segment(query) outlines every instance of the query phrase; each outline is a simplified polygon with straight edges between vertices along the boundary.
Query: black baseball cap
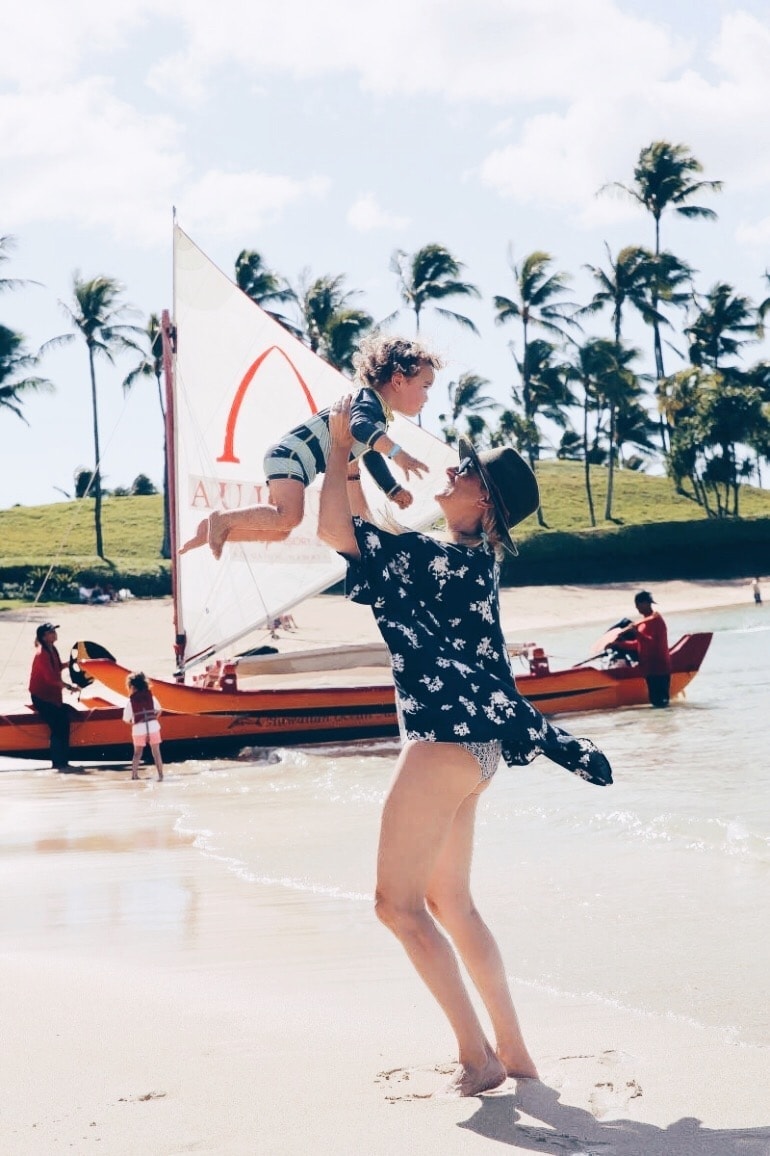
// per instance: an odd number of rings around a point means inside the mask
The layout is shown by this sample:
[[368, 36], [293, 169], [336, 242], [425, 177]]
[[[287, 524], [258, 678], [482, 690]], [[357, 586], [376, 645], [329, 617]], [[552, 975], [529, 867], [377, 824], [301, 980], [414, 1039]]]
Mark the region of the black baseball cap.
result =
[[41, 642], [44, 635], [49, 632], [58, 630], [58, 625], [46, 622], [37, 627], [36, 632], [36, 637], [38, 642]]
[[643, 590], [636, 594], [634, 599], [635, 603], [645, 602], [654, 603], [655, 600], [653, 599], [652, 595], [649, 591]]

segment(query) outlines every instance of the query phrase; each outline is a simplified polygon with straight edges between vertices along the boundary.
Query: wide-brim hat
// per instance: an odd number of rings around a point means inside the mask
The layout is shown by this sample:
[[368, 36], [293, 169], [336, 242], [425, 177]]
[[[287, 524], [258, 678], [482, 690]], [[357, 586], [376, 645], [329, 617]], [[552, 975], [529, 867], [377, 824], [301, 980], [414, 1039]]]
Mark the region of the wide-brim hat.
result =
[[36, 637], [38, 642], [41, 642], [45, 634], [52, 631], [58, 630], [58, 626], [49, 622], [45, 622], [37, 627], [36, 632]]
[[478, 452], [468, 439], [460, 436], [458, 446], [461, 461], [468, 458], [472, 460], [486, 487], [491, 499], [502, 543], [511, 553], [516, 554], [517, 550], [512, 534], [514, 527], [538, 510], [540, 503], [539, 487], [534, 473], [522, 456], [512, 447], [508, 446]]

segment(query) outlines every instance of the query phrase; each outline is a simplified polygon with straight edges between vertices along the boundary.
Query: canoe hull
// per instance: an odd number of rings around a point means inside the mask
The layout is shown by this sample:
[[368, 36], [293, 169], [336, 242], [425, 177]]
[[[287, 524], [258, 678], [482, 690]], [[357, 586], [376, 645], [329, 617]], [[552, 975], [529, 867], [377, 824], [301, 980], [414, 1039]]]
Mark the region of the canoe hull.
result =
[[[392, 681], [379, 674], [365, 685], [321, 686], [298, 685], [266, 689], [226, 691], [200, 688], [154, 679], [150, 685], [163, 710], [163, 752], [168, 760], [233, 754], [248, 746], [273, 746], [394, 736], [398, 732]], [[648, 703], [646, 683], [631, 666], [605, 670], [588, 665], [539, 675], [517, 675], [518, 690], [546, 715], [616, 709]], [[76, 708], [70, 733], [73, 760], [129, 760], [131, 752], [129, 729], [122, 721], [122, 708], [93, 698]], [[0, 757], [48, 758], [48, 730], [29, 706], [0, 716]], [[686, 635], [671, 649], [673, 698], [681, 695], [697, 673], [711, 641], [711, 633]], [[112, 691], [123, 694], [129, 670], [111, 659], [88, 659], [81, 650], [78, 663], [87, 674]]]

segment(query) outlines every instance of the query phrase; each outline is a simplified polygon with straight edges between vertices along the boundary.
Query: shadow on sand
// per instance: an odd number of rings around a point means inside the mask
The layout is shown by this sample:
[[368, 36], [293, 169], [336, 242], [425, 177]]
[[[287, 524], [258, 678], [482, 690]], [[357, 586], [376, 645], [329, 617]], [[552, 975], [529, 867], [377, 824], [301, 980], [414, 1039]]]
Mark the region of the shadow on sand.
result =
[[[520, 1084], [515, 1094], [490, 1095], [482, 1099], [477, 1112], [459, 1127], [520, 1150], [542, 1153], [552, 1156], [667, 1156], [770, 1156], [770, 1127], [717, 1130], [705, 1128], [697, 1118], [684, 1117], [664, 1128], [638, 1121], [615, 1119], [602, 1123], [586, 1110], [561, 1103], [557, 1091], [537, 1081]], [[544, 1123], [544, 1128], [521, 1122], [521, 1113]]]

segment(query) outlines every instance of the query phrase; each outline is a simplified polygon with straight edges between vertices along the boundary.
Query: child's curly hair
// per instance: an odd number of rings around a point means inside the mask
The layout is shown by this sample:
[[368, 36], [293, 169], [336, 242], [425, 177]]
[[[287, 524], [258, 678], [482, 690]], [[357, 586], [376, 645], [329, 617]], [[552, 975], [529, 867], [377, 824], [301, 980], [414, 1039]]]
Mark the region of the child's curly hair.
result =
[[396, 372], [401, 372], [407, 377], [415, 376], [424, 366], [429, 366], [436, 370], [443, 368], [444, 364], [443, 360], [416, 341], [393, 336], [378, 335], [367, 337], [361, 342], [358, 352], [354, 355], [353, 362], [359, 381], [365, 386], [377, 389], [388, 383]]
[[144, 672], [132, 672], [127, 678], [127, 688], [131, 691], [144, 691], [150, 689]]

